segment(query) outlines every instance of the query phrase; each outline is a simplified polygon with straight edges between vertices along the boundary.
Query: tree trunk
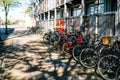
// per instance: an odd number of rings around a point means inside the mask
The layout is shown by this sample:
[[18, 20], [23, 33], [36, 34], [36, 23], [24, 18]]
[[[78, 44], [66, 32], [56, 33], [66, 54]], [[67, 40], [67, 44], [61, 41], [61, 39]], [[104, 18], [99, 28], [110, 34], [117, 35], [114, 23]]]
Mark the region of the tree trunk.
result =
[[8, 13], [6, 11], [5, 16], [5, 34], [8, 34], [8, 30], [7, 23], [7, 19]]

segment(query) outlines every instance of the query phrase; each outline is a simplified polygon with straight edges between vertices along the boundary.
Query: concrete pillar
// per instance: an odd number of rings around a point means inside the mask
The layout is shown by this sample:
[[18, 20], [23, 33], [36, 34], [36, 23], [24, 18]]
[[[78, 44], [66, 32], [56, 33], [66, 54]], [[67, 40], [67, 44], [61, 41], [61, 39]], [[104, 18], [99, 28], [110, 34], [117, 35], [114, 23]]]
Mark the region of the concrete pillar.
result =
[[66, 18], [68, 17], [67, 10], [66, 0], [65, 0], [64, 5], [64, 29], [68, 28], [67, 27], [67, 24], [66, 21], [67, 23]]
[[54, 27], [56, 30], [56, 25], [57, 13], [57, 9], [55, 7], [54, 14], [55, 17], [54, 22]]
[[68, 0], [64, 0], [64, 5], [67, 1]]
[[115, 34], [116, 36], [120, 36], [119, 33], [120, 35], [120, 0], [117, 0], [117, 10], [115, 20]]
[[47, 24], [48, 22], [47, 30], [50, 29], [51, 29], [50, 22], [50, 11], [48, 11], [48, 20]]
[[[99, 17], [100, 16], [96, 15], [96, 23], [95, 30], [95, 34], [98, 34], [98, 30], [99, 22]], [[98, 7], [97, 11], [98, 14], [99, 12], [98, 11], [100, 11], [100, 7]], [[98, 0], [98, 4], [99, 2], [99, 0]], [[97, 36], [96, 37], [97, 39]]]
[[83, 17], [85, 14], [85, 0], [81, 0], [81, 9], [82, 7], [80, 18], [80, 22], [82, 25], [83, 21]]
[[85, 15], [85, 0], [81, 0], [82, 11], [82, 15]]
[[44, 22], [43, 26], [45, 27], [45, 32], [47, 29], [47, 25], [44, 23], [46, 22], [45, 17], [45, 13], [43, 14], [44, 18], [43, 22]]
[[95, 30], [95, 34], [98, 34], [98, 30], [99, 20], [99, 16], [97, 14], [96, 19], [96, 25]]

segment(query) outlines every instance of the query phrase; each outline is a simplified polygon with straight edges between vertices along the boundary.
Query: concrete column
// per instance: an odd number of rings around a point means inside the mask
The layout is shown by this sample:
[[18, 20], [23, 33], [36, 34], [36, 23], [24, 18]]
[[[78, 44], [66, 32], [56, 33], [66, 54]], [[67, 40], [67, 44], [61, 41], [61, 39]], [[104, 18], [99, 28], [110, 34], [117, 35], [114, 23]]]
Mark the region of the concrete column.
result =
[[99, 18], [97, 14], [96, 19], [96, 23], [95, 34], [98, 34], [98, 30]]
[[48, 22], [47, 30], [50, 29], [51, 29], [50, 22], [50, 11], [48, 11], [48, 20], [47, 24]]
[[68, 17], [67, 10], [66, 0], [64, 0], [64, 29], [67, 29], [67, 22], [66, 18]]
[[56, 25], [57, 13], [57, 9], [55, 7], [54, 14], [55, 17], [54, 22], [54, 27], [56, 30]]
[[115, 19], [115, 35], [118, 36], [119, 36], [120, 32], [120, 0], [117, 0], [117, 11]]
[[61, 0], [59, 0], [59, 6], [61, 4]]
[[[95, 30], [95, 34], [98, 34], [98, 30], [99, 22], [99, 17], [100, 16], [96, 15], [96, 23]], [[97, 12], [98, 14], [100, 10], [100, 7], [98, 7]], [[98, 0], [98, 4], [99, 2], [99, 0]], [[96, 37], [97, 37], [97, 36], [96, 35]]]
[[44, 18], [43, 22], [44, 22], [43, 26], [45, 27], [45, 32], [47, 29], [47, 25], [45, 24], [46, 20], [45, 17], [45, 13], [43, 14]]
[[80, 22], [82, 25], [83, 21], [83, 17], [85, 14], [85, 0], [81, 0], [81, 9], [82, 7], [80, 18]]
[[64, 5], [67, 1], [68, 0], [64, 0]]
[[64, 4], [64, 17], [67, 17], [67, 6], [68, 5]]
[[85, 0], [81, 0], [82, 11], [82, 15], [85, 15]]

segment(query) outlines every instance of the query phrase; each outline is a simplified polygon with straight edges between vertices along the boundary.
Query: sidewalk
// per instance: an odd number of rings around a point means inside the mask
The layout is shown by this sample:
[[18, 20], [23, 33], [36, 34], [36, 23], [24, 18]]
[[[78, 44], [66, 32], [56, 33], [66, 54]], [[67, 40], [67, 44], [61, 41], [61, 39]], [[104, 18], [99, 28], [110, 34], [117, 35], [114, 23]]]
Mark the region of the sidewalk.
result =
[[9, 34], [8, 35], [4, 34], [1, 35], [2, 41], [0, 41], [0, 42], [4, 42], [4, 45], [14, 45], [12, 46], [18, 45], [22, 45], [26, 43], [31, 41], [42, 40], [42, 35], [38, 34], [27, 34], [27, 31], [25, 30], [23, 31], [17, 31], [13, 33]]
[[[3, 49], [7, 51], [5, 52], [8, 53], [10, 57], [11, 58], [5, 58], [5, 60], [4, 61], [8, 63], [4, 64], [5, 65], [9, 65], [5, 72], [1, 72], [0, 74], [2, 77], [0, 77], [2, 80], [97, 80], [101, 80], [101, 79], [97, 77], [98, 76], [94, 73], [94, 69], [83, 69], [78, 62], [74, 61], [72, 57], [73, 56], [64, 56], [63, 53], [62, 53], [58, 51], [53, 51], [49, 53], [48, 50], [48, 49], [52, 48], [52, 46], [43, 42], [42, 41], [42, 36], [34, 34], [33, 35], [29, 35], [18, 37], [13, 38], [9, 39], [4, 42], [6, 42], [4, 46], [5, 48]], [[9, 44], [7, 44], [7, 41], [8, 41]], [[5, 78], [3, 79], [2, 79], [3, 76]], [[16, 46], [18, 47], [15, 47]]]

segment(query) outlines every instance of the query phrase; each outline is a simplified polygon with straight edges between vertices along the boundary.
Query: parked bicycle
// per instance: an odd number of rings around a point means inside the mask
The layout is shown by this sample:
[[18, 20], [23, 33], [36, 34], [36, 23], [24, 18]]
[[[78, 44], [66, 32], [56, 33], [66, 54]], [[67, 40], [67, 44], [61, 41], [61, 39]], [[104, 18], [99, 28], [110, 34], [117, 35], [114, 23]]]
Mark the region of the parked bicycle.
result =
[[82, 50], [79, 54], [79, 61], [82, 66], [86, 68], [92, 68], [96, 66], [97, 64], [98, 58], [100, 54], [100, 51], [103, 46], [102, 46], [100, 37], [96, 39], [96, 36], [98, 36], [98, 35], [94, 35], [94, 38], [92, 42], [89, 42], [88, 46], [87, 44], [85, 48], [84, 46], [84, 50], [83, 48]]
[[72, 51], [72, 55], [74, 59], [74, 60], [79, 61], [79, 56], [82, 50], [87, 47], [87, 46], [89, 42], [89, 36], [87, 36], [83, 38], [82, 34], [80, 34], [76, 41], [77, 41], [77, 43], [74, 47]]
[[43, 37], [43, 41], [46, 42], [46, 40], [49, 44], [50, 42], [50, 38], [52, 34], [52, 31], [50, 30], [44, 34]]
[[112, 38], [108, 37], [106, 37], [106, 42], [104, 43], [108, 43], [112, 41], [109, 40], [113, 39], [113, 42], [110, 44], [105, 47], [107, 48], [104, 48], [104, 52], [105, 54], [100, 56], [99, 61], [98, 59], [97, 69], [99, 76], [101, 76], [103, 79], [108, 80], [120, 80], [119, 76], [119, 72], [120, 60], [120, 48], [117, 46], [120, 45], [117, 39], [113, 37]]

